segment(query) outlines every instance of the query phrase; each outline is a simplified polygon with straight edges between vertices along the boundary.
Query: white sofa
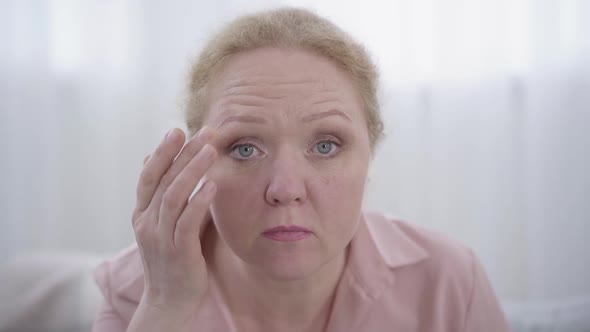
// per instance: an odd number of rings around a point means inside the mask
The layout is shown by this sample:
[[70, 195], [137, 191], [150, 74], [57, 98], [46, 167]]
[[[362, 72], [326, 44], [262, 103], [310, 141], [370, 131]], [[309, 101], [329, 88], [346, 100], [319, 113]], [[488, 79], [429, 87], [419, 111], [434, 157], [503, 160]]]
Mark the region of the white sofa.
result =
[[[92, 278], [91, 271], [103, 258], [98, 256], [53, 253], [55, 254], [39, 254], [16, 258], [0, 267], [0, 332], [79, 332], [90, 331], [94, 316], [102, 299], [101, 295]], [[590, 332], [590, 294], [589, 296], [572, 299], [531, 303], [504, 303], [504, 309], [514, 332]]]
[[39, 254], [16, 258], [4, 264], [0, 269], [0, 332], [78, 332], [91, 331], [93, 319], [102, 300], [102, 296], [92, 278], [91, 271], [103, 258], [96, 256], [53, 253], [54, 254]]

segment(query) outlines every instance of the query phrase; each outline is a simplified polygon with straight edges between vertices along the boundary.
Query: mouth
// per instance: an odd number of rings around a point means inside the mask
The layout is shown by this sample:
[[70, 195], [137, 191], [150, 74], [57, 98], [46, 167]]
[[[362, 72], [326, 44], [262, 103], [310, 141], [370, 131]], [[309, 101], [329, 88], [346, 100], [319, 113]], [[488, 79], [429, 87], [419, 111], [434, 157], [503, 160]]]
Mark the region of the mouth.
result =
[[297, 226], [280, 226], [268, 229], [263, 232], [262, 235], [267, 238], [276, 241], [286, 242], [290, 242], [302, 240], [313, 234], [313, 232], [305, 227]]

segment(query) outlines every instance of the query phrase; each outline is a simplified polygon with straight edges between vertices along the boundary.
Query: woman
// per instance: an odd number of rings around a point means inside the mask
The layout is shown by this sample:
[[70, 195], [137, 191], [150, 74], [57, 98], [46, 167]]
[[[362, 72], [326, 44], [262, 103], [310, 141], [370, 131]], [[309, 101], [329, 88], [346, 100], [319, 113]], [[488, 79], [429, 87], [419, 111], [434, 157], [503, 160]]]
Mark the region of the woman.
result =
[[[94, 275], [106, 299], [95, 324], [95, 332], [123, 331], [508, 331], [507, 324], [483, 269], [471, 251], [442, 236], [385, 216], [361, 212], [369, 163], [383, 129], [376, 99], [376, 71], [364, 49], [331, 23], [305, 10], [283, 9], [242, 17], [228, 25], [206, 46], [192, 68], [187, 111], [188, 142], [180, 129], [172, 129], [145, 163], [137, 189], [137, 203], [132, 220], [138, 244], [99, 266]], [[191, 197], [191, 193], [202, 179], [202, 187]]]

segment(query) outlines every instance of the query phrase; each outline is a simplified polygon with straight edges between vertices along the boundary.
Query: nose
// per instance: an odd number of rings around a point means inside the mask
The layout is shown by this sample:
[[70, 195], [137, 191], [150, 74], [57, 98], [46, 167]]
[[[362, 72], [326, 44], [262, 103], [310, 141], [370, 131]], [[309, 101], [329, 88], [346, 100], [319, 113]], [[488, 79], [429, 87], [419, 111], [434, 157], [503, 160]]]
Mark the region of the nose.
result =
[[270, 179], [266, 193], [266, 199], [267, 203], [273, 206], [284, 206], [304, 203], [307, 198], [307, 191], [303, 174], [304, 166], [297, 158], [292, 155], [289, 157], [284, 155], [279, 156], [272, 162], [270, 172]]

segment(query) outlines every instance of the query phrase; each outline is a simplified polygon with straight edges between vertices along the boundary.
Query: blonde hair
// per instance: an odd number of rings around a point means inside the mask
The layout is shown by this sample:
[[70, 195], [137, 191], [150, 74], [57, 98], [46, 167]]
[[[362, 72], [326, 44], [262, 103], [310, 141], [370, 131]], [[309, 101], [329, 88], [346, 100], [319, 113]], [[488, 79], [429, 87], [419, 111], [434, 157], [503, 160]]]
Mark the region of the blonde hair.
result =
[[208, 106], [207, 93], [207, 86], [217, 72], [234, 54], [262, 47], [276, 47], [306, 50], [331, 60], [344, 70], [352, 79], [358, 90], [365, 113], [371, 147], [373, 150], [383, 134], [383, 124], [380, 116], [377, 95], [378, 74], [376, 68], [362, 45], [356, 42], [345, 32], [329, 21], [305, 9], [281, 8], [239, 17], [227, 25], [208, 42], [192, 66], [189, 78], [187, 104], [185, 108], [185, 120], [191, 137], [202, 127]]

